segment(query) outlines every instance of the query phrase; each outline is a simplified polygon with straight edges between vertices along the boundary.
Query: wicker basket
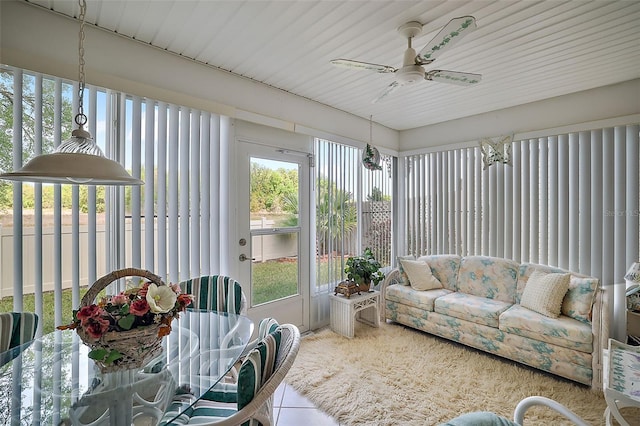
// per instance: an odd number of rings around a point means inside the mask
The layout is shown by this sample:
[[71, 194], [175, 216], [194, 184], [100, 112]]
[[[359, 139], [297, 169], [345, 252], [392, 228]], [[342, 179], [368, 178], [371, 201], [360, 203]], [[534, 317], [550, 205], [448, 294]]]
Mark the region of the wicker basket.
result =
[[[76, 329], [78, 334], [85, 344], [93, 349], [103, 348], [108, 351], [116, 350], [124, 356], [112, 363], [106, 364], [98, 360], [94, 360], [103, 373], [140, 368], [162, 353], [162, 338], [158, 336], [159, 329], [163, 324], [152, 324], [148, 326], [138, 327], [128, 331], [108, 331], [98, 339], [94, 339], [80, 327]], [[114, 271], [97, 280], [89, 289], [82, 299], [80, 307], [89, 306], [94, 303], [96, 296], [107, 286], [114, 281], [121, 278], [135, 276], [141, 277], [159, 286], [165, 286], [160, 277], [148, 271], [134, 268], [128, 268]]]

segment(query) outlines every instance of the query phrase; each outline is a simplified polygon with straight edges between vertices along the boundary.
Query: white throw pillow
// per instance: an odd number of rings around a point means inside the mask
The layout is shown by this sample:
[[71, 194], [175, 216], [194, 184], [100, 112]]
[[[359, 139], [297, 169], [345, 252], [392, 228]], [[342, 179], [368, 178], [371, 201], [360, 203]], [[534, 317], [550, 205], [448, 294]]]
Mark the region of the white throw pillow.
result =
[[400, 260], [404, 270], [408, 278], [410, 286], [414, 289], [419, 291], [443, 288], [441, 282], [432, 274], [430, 266], [425, 261], [409, 260]]
[[545, 274], [544, 272], [534, 271], [529, 278], [524, 289], [521, 301], [521, 306], [551, 318], [558, 318], [561, 311], [563, 299], [569, 288], [570, 277], [570, 273], [551, 273]]

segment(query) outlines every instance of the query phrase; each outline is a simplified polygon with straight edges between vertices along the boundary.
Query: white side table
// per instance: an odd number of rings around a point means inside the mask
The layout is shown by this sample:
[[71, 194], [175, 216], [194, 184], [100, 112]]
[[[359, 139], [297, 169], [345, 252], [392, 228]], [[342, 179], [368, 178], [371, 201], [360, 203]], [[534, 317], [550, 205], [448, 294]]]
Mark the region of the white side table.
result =
[[379, 327], [380, 321], [379, 314], [380, 292], [374, 290], [360, 295], [354, 294], [347, 298], [342, 295], [338, 295], [330, 294], [330, 326], [333, 331], [349, 338], [354, 338], [354, 329], [355, 319], [373, 327]]
[[603, 387], [605, 399], [607, 403], [607, 407], [604, 414], [607, 426], [611, 426], [613, 417], [621, 426], [630, 426], [620, 411], [621, 408], [630, 407], [640, 407], [640, 362], [640, 347], [628, 345], [617, 341], [613, 339], [609, 339], [609, 349], [603, 351]]

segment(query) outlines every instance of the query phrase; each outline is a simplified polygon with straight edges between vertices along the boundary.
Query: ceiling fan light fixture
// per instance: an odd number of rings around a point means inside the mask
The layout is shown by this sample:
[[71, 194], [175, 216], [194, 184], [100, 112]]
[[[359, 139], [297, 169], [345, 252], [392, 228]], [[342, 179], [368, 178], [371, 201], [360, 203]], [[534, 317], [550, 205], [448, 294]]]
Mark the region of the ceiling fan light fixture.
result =
[[78, 114], [74, 117], [78, 128], [72, 131], [72, 136], [57, 147], [53, 153], [39, 155], [33, 158], [17, 171], [0, 174], [0, 179], [44, 183], [66, 183], [100, 185], [143, 185], [143, 181], [130, 175], [120, 163], [107, 158], [97, 145], [89, 132], [83, 129], [88, 119], [83, 112], [83, 98], [85, 85], [84, 64], [84, 31], [86, 7], [86, 0], [79, 0], [80, 10], [79, 17], [80, 21], [79, 42], [79, 71]]

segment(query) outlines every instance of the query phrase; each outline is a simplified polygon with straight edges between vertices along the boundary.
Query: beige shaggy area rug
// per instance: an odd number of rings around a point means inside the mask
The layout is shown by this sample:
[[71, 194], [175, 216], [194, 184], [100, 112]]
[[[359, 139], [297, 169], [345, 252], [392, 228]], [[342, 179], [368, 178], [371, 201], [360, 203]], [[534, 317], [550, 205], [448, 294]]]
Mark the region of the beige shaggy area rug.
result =
[[[520, 400], [528, 396], [539, 395], [553, 399], [565, 405], [592, 425], [602, 425], [606, 403], [603, 396], [587, 387], [415, 330], [391, 323], [383, 324], [377, 329], [358, 323], [356, 327], [356, 337], [350, 340], [334, 333], [328, 329], [303, 337], [297, 360], [284, 380], [343, 425], [436, 425], [464, 413], [476, 411], [490, 411], [513, 420], [513, 411]], [[535, 407], [528, 410], [524, 425], [567, 425], [572, 423], [548, 409]]]

